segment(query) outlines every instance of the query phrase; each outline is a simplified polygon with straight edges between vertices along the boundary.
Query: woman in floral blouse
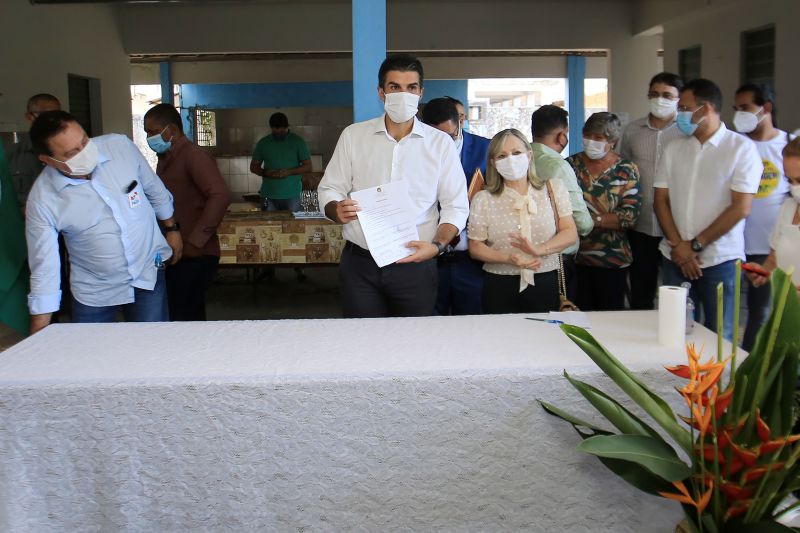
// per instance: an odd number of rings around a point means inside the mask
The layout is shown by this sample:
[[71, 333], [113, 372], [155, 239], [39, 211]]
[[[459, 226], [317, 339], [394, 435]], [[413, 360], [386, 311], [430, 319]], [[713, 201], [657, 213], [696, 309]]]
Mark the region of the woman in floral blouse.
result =
[[594, 222], [594, 229], [589, 235], [581, 237], [580, 248], [576, 258], [578, 285], [577, 305], [583, 310], [624, 310], [624, 304], [627, 272], [632, 260], [632, 256], [626, 230], [636, 225], [639, 215], [641, 202], [638, 169], [634, 163], [619, 156], [612, 149], [619, 139], [622, 127], [617, 115], [601, 111], [589, 117], [583, 128], [583, 139], [584, 151], [571, 156], [567, 160], [575, 172], [583, 192], [584, 199]]

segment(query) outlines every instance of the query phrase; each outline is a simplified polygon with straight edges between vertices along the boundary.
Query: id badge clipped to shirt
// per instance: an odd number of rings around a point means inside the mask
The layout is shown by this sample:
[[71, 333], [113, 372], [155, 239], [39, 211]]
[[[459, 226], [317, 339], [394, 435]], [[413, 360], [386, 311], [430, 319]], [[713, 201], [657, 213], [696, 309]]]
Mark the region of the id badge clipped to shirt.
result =
[[134, 208], [138, 207], [141, 203], [141, 199], [140, 194], [136, 187], [138, 184], [135, 180], [127, 187], [126, 191], [129, 203], [130, 208]]

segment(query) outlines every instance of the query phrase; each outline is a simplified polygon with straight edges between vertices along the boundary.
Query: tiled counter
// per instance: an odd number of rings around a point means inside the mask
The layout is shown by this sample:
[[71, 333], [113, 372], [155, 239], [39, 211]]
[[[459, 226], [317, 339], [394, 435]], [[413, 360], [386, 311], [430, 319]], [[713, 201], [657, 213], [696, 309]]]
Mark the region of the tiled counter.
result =
[[256, 265], [263, 264], [323, 264], [338, 263], [344, 243], [341, 226], [326, 219], [307, 219], [297, 220], [288, 212], [265, 212], [257, 211], [248, 211], [228, 212], [218, 230], [221, 252], [220, 264]]

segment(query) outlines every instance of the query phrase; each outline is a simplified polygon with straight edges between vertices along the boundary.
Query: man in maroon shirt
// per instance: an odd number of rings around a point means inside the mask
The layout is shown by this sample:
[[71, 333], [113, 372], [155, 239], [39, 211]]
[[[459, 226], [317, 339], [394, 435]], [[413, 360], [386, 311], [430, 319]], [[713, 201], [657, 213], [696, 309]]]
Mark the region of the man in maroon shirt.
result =
[[217, 230], [230, 202], [230, 193], [213, 157], [189, 141], [184, 134], [180, 115], [171, 104], [157, 104], [144, 115], [144, 128], [148, 136], [147, 143], [158, 155], [157, 173], [174, 198], [175, 218], [180, 226], [180, 231], [184, 241], [183, 260], [168, 267], [166, 274], [167, 290], [170, 319], [174, 321], [206, 320], [205, 292], [213, 280], [218, 266], [220, 251]]

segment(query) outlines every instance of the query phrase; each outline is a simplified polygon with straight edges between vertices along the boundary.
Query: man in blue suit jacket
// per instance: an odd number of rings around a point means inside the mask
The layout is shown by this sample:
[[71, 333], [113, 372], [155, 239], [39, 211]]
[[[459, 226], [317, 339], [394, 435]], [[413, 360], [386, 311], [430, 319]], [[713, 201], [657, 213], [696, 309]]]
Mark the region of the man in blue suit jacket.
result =
[[[465, 315], [481, 313], [481, 296], [484, 276], [481, 263], [469, 257], [467, 233], [465, 229], [448, 247], [448, 252], [440, 256], [438, 262], [439, 282], [435, 312], [441, 315]], [[422, 121], [446, 133], [452, 137], [460, 154], [460, 159], [468, 187], [477, 168], [484, 176], [486, 171], [488, 147], [491, 140], [462, 131], [463, 121], [458, 115], [457, 100], [447, 97], [432, 100], [425, 105], [422, 112]]]

